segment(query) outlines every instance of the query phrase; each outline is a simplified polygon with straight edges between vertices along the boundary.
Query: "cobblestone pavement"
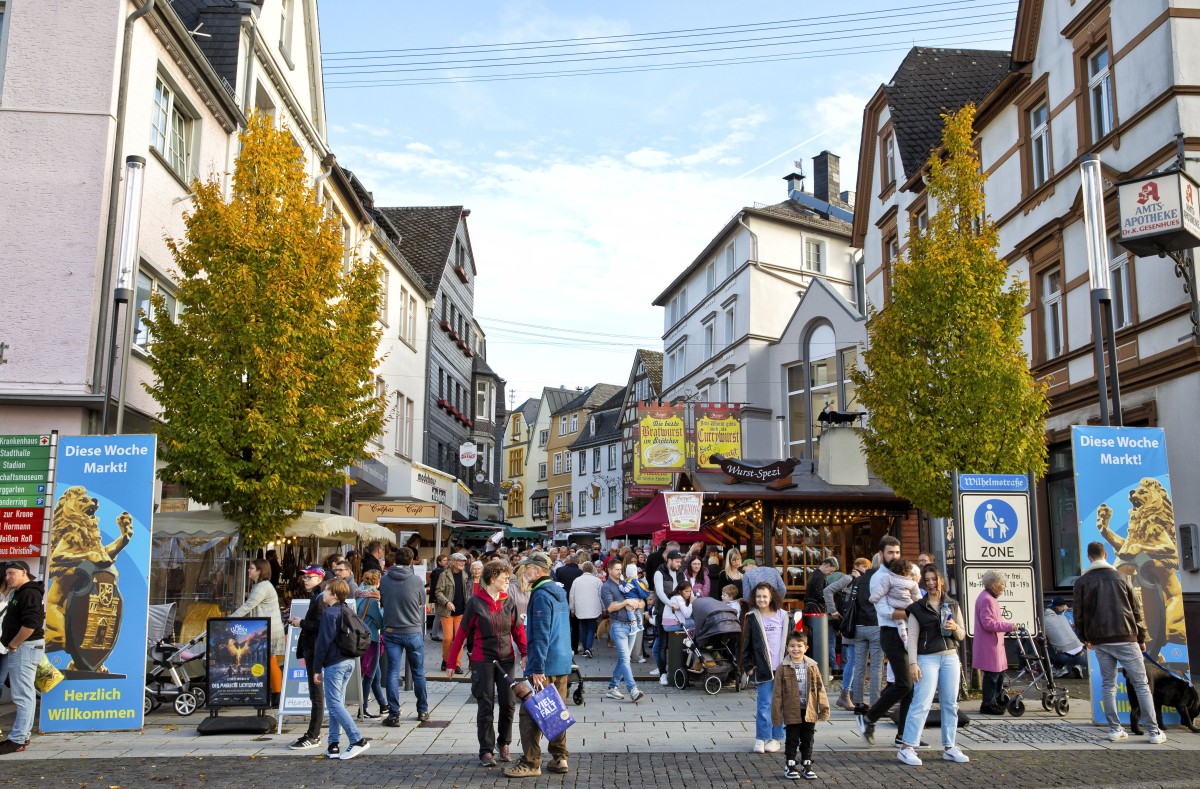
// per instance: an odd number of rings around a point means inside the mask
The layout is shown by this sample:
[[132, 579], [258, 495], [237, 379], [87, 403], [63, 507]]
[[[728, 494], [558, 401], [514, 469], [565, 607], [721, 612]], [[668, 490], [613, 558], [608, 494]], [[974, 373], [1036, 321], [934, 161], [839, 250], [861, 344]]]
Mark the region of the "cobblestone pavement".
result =
[[[459, 789], [510, 784], [496, 768], [482, 769], [472, 760], [448, 756], [387, 757], [369, 753], [351, 762], [330, 762], [323, 759], [251, 758], [234, 756], [124, 759], [82, 759], [66, 762], [20, 761], [4, 764], [0, 772], [0, 786], [69, 787], [76, 789], [137, 789], [141, 787], [285, 787], [293, 789], [316, 787], [412, 787], [416, 789]], [[822, 753], [814, 765], [820, 778], [805, 785], [933, 789], [937, 787], [1106, 787], [1179, 789], [1198, 786], [1198, 763], [1193, 753], [1161, 751], [1149, 746], [1125, 753], [1027, 751], [978, 754], [970, 764], [944, 763], [931, 751], [924, 767], [901, 766], [889, 752]], [[586, 788], [683, 786], [726, 787], [789, 785], [782, 777], [782, 760], [777, 756], [725, 753], [684, 754], [661, 752], [652, 754], [596, 753], [572, 757], [570, 773], [510, 782], [513, 786]]]

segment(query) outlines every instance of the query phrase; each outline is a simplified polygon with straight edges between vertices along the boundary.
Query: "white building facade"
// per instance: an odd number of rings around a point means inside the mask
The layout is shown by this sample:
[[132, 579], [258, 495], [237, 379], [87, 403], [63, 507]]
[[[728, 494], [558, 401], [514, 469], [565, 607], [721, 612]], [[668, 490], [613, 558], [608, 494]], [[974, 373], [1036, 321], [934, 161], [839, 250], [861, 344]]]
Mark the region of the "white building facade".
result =
[[622, 411], [620, 407], [593, 411], [570, 450], [574, 453], [571, 498], [574, 510], [571, 522], [572, 531], [601, 531], [623, 517], [623, 497], [620, 420]]

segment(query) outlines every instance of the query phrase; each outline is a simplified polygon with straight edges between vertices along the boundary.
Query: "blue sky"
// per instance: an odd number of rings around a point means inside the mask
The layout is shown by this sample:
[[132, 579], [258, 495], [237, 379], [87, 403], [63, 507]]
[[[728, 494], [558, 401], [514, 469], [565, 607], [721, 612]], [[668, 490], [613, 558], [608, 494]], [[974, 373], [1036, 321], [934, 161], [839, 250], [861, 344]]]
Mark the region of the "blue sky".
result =
[[[662, 313], [650, 303], [740, 207], [787, 198], [782, 178], [800, 158], [811, 173], [811, 157], [826, 148], [842, 157], [843, 188], [853, 188], [863, 106], [913, 44], [1008, 50], [1016, 0], [852, 0], [843, 3], [613, 2], [591, 5], [529, 1], [440, 4], [321, 0], [320, 15], [330, 141], [340, 163], [356, 172], [381, 205], [463, 204], [472, 211], [469, 223], [477, 266], [476, 313], [488, 336], [489, 361], [521, 402], [547, 386], [626, 382], [635, 347], [661, 349]], [[618, 68], [626, 72], [529, 78], [539, 72]], [[755, 62], [694, 67], [720, 59], [777, 58]]]

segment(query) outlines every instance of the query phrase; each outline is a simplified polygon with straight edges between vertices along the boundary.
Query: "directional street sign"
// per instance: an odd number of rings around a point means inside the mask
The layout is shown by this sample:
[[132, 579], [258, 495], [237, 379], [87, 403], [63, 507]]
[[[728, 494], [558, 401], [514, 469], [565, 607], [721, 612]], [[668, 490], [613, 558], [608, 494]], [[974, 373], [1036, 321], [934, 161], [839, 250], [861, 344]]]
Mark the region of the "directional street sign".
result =
[[40, 555], [52, 493], [55, 443], [51, 435], [0, 435], [0, 556], [36, 557]]
[[973, 637], [979, 628], [974, 619], [975, 602], [981, 594], [985, 593], [982, 582], [983, 574], [991, 569], [1005, 573], [1008, 580], [1004, 591], [999, 599], [1003, 619], [1014, 624], [1022, 624], [1034, 635], [1038, 629], [1037, 604], [1033, 568], [1029, 566], [1003, 566], [971, 565], [964, 570], [966, 589], [963, 612], [967, 628], [967, 635]]
[[968, 564], [979, 562], [1030, 564], [1033, 558], [1028, 495], [1021, 494], [962, 493], [960, 507], [963, 537], [961, 560]]

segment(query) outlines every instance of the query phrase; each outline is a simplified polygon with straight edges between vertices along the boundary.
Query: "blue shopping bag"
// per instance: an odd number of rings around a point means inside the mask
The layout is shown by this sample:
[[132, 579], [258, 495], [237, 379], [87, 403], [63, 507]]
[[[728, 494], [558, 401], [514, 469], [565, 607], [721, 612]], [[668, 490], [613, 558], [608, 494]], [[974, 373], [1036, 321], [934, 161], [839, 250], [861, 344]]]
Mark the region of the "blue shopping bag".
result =
[[562, 735], [575, 721], [555, 686], [551, 684], [537, 691], [523, 701], [523, 706], [547, 739], [552, 740]]

